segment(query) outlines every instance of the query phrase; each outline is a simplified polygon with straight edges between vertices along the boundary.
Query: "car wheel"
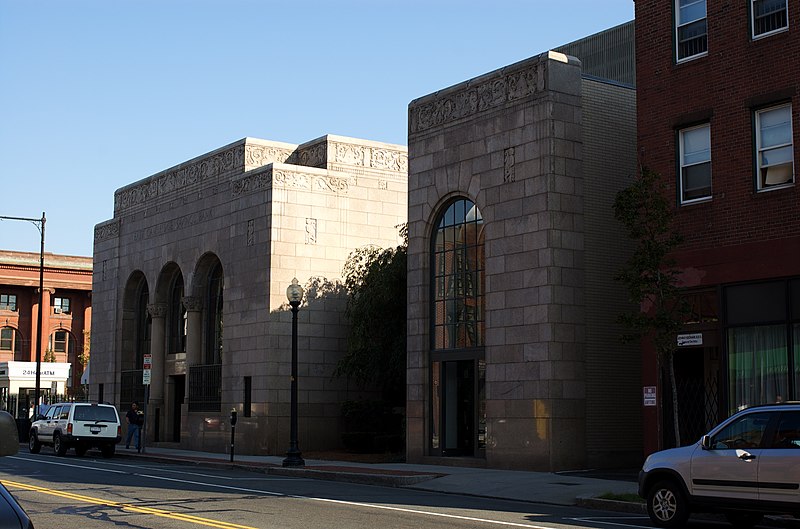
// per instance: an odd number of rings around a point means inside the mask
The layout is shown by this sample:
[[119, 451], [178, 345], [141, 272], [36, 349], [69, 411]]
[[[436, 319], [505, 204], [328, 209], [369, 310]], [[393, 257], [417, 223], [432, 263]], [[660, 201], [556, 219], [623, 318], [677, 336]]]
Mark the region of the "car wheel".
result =
[[35, 431], [31, 431], [29, 437], [29, 452], [35, 454], [39, 453], [41, 449], [41, 444], [38, 439], [38, 437]]
[[83, 457], [87, 451], [88, 447], [86, 445], [80, 444], [75, 447], [75, 449], [76, 455], [79, 457]]
[[114, 455], [115, 451], [115, 446], [112, 444], [108, 444], [110, 445], [105, 445], [101, 447], [101, 453], [104, 458], [110, 458]]
[[60, 434], [54, 434], [53, 446], [55, 451], [58, 456], [65, 456], [68, 450], [68, 446], [62, 441]]
[[670, 480], [666, 480], [657, 483], [649, 492], [647, 498], [647, 508], [649, 517], [654, 524], [659, 527], [674, 527], [683, 525], [687, 520], [690, 514], [688, 501], [685, 496], [682, 489], [675, 481]]
[[761, 522], [763, 518], [763, 514], [759, 513], [743, 512], [730, 512], [726, 513], [726, 517], [729, 522], [734, 527], [738, 529], [750, 529]]

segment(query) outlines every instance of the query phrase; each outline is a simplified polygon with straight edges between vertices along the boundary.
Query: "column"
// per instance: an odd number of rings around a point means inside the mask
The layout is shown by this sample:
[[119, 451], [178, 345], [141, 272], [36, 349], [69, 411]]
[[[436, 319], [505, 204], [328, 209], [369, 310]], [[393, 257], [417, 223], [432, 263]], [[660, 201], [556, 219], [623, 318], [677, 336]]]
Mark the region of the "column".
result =
[[203, 302], [201, 298], [193, 297], [183, 297], [182, 301], [187, 311], [187, 327], [186, 350], [186, 398], [185, 402], [188, 403], [190, 383], [190, 371], [193, 366], [201, 364], [202, 353], [201, 349], [203, 332], [202, 315]]
[[164, 378], [166, 323], [167, 305], [164, 303], [153, 303], [146, 306], [152, 322], [151, 331], [150, 352], [152, 356], [150, 399], [153, 404], [158, 405], [163, 404], [165, 379]]
[[[37, 351], [41, 351], [41, 360], [44, 361], [44, 356], [49, 337], [50, 307], [51, 294], [55, 291], [45, 286], [42, 297], [42, 316], [41, 337], [37, 335], [38, 309], [38, 287], [35, 291], [34, 301], [31, 306], [31, 327], [30, 342], [31, 346], [30, 353], [30, 361], [35, 363], [36, 359]], [[41, 348], [40, 339], [44, 342], [46, 348]]]
[[163, 431], [163, 420], [161, 416], [164, 398], [164, 391], [165, 337], [167, 305], [163, 303], [147, 304], [147, 310], [151, 318], [151, 338], [150, 343], [151, 365], [151, 379], [148, 404], [145, 411], [147, 424], [145, 428], [146, 439], [159, 441]]

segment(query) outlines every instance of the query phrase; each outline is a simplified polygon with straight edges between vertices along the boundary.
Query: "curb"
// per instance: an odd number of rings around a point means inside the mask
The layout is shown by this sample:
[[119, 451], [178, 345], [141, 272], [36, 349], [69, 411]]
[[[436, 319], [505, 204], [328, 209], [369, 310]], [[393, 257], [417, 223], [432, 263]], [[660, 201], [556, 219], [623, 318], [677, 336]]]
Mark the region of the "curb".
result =
[[270, 467], [263, 470], [266, 474], [279, 476], [300, 477], [314, 479], [370, 485], [375, 485], [395, 487], [402, 487], [409, 486], [439, 477], [439, 475], [429, 474], [405, 475], [394, 475], [375, 473], [366, 473], [304, 469], [277, 467]]
[[237, 462], [214, 461], [157, 456], [145, 453], [139, 454], [130, 454], [117, 452], [116, 456], [157, 461], [167, 460], [173, 463], [208, 466], [218, 468], [235, 469], [278, 476], [293, 477], [360, 484], [394, 487], [403, 487], [410, 486], [439, 477], [439, 474], [410, 474], [402, 475], [343, 471], [315, 470], [311, 468], [291, 468], [269, 465], [250, 465]]

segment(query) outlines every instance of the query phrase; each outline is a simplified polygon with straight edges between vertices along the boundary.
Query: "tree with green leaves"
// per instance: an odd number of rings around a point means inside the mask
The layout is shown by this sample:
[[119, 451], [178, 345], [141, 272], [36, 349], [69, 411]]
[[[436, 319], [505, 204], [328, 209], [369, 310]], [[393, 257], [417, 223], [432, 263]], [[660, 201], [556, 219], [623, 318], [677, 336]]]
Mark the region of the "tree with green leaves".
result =
[[660, 175], [643, 166], [634, 182], [628, 187], [617, 193], [614, 204], [615, 218], [625, 226], [629, 238], [634, 241], [635, 247], [625, 266], [615, 278], [626, 285], [631, 301], [637, 304], [639, 310], [622, 314], [620, 320], [626, 327], [625, 340], [651, 340], [657, 356], [657, 367], [659, 375], [666, 374], [669, 378], [672, 396], [673, 422], [676, 445], [680, 446], [677, 391], [673, 358], [677, 347], [677, 336], [689, 312], [689, 308], [678, 287], [679, 271], [671, 254], [682, 242], [682, 237], [673, 227], [673, 210]]
[[382, 249], [372, 246], [358, 249], [349, 256], [343, 271], [348, 297], [346, 313], [350, 326], [346, 353], [337, 366], [336, 374], [348, 376], [361, 385], [378, 388], [382, 391], [384, 400], [392, 406], [404, 406], [406, 383], [406, 326], [407, 228], [404, 224], [399, 231], [404, 242], [394, 248]]

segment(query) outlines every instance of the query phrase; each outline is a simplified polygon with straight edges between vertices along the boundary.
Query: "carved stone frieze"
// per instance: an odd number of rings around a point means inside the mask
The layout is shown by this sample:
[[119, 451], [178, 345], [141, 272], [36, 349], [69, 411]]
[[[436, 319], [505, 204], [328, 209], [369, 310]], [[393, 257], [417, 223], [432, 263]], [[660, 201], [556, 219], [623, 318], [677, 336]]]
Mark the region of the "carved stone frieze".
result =
[[265, 170], [255, 174], [251, 174], [233, 181], [232, 184], [232, 196], [235, 197], [245, 193], [253, 192], [270, 188], [272, 183], [272, 172], [269, 170]]
[[469, 83], [461, 90], [445, 93], [431, 101], [421, 103], [410, 109], [410, 132], [421, 132], [437, 126], [441, 126], [472, 115], [501, 106], [509, 102], [530, 96], [541, 90], [538, 73], [539, 64], [532, 64], [520, 70], [509, 72], [499, 71], [494, 78], [474, 83]]
[[119, 236], [119, 230], [120, 224], [119, 220], [115, 220], [101, 225], [96, 226], [94, 232], [94, 241], [99, 242], [114, 238]]
[[313, 175], [289, 171], [273, 170], [273, 180], [274, 184], [283, 187], [311, 190], [314, 177]]
[[293, 154], [293, 150], [275, 147], [258, 145], [245, 145], [245, 168], [248, 170], [264, 166], [271, 163], [291, 163], [291, 159]]
[[186, 166], [154, 176], [142, 183], [131, 188], [119, 191], [115, 195], [114, 211], [118, 212], [144, 203], [160, 195], [175, 191], [209, 178], [215, 177], [226, 172], [244, 167], [245, 151], [245, 145], [238, 145], [230, 149], [213, 155]]
[[381, 149], [371, 149], [371, 153], [369, 167], [379, 169], [385, 169], [398, 172], [408, 173], [408, 156], [405, 152]]
[[325, 168], [327, 161], [327, 143], [319, 143], [307, 148], [298, 151], [298, 157], [299, 165], [311, 167]]
[[335, 161], [349, 165], [360, 166], [365, 166], [365, 157], [367, 156], [368, 148], [364, 146], [351, 144], [337, 143], [335, 146]]

